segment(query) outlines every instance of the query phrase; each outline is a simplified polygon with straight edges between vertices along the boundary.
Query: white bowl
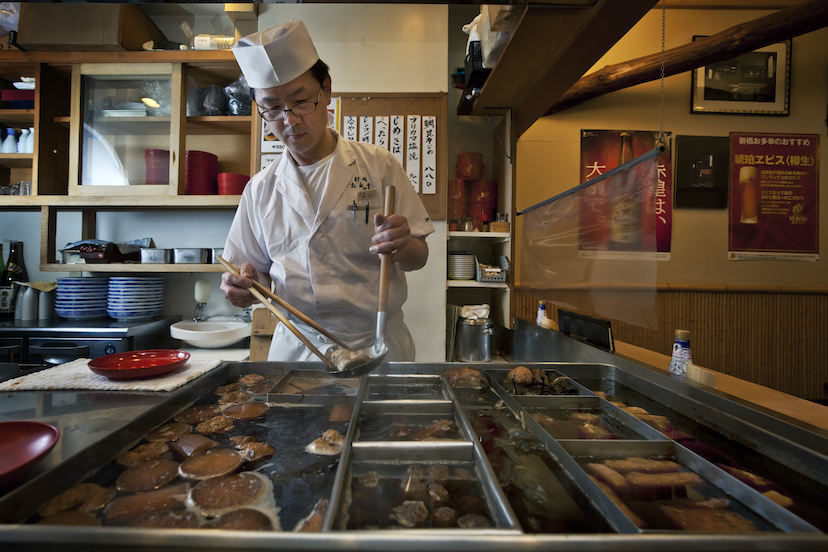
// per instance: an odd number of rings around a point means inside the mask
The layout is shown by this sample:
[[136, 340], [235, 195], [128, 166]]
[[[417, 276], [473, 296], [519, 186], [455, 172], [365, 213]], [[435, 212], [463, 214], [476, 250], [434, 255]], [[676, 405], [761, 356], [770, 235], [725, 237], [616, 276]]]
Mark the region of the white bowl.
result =
[[170, 328], [170, 334], [172, 338], [181, 340], [193, 346], [201, 348], [223, 348], [234, 344], [251, 335], [251, 322], [232, 321], [206, 321], [202, 322], [182, 321], [172, 324]]

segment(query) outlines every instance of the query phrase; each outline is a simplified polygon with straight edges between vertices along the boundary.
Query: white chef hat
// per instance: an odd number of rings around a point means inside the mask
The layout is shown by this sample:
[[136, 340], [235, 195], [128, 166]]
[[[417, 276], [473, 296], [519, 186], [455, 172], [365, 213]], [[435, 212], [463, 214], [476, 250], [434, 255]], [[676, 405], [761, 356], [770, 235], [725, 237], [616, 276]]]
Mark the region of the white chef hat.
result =
[[253, 88], [269, 88], [284, 85], [299, 77], [311, 68], [320, 59], [303, 21], [292, 20], [280, 25], [242, 38], [233, 46], [232, 50], [249, 86]]

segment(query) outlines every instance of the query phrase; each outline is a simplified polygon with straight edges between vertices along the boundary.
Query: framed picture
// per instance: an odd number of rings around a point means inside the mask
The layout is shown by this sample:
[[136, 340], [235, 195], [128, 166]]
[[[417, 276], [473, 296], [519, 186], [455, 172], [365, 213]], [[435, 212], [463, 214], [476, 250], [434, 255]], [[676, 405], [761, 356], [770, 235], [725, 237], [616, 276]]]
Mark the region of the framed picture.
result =
[[675, 207], [680, 208], [723, 209], [727, 207], [728, 194], [730, 137], [692, 136], [678, 135], [676, 140], [675, 183]]
[[[691, 113], [744, 114], [787, 116], [789, 112], [791, 50], [791, 40], [770, 45], [732, 59], [710, 64], [692, 71]], [[694, 40], [705, 37], [694, 36]]]

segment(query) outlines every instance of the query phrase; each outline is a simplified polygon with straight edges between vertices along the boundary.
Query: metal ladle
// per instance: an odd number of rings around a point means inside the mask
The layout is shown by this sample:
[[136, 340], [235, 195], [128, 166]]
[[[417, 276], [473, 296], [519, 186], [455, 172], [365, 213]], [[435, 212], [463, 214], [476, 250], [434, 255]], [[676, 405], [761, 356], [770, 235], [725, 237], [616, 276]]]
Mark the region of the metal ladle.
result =
[[[356, 377], [364, 375], [372, 371], [382, 363], [388, 350], [385, 340], [385, 333], [387, 322], [387, 310], [390, 288], [390, 279], [393, 263], [388, 254], [381, 254], [380, 278], [375, 340], [373, 346], [363, 349], [357, 353], [372, 359], [366, 363], [335, 372], [334, 375], [338, 377]], [[388, 186], [385, 190], [384, 216], [388, 217], [395, 213], [395, 186]]]

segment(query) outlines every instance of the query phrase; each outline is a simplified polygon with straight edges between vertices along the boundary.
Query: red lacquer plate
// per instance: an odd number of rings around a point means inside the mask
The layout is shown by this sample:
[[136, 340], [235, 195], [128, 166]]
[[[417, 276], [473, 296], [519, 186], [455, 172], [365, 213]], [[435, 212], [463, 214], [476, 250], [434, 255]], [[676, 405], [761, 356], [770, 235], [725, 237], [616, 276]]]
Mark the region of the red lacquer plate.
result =
[[12, 480], [30, 468], [50, 451], [58, 441], [61, 432], [55, 427], [46, 423], [27, 421], [12, 421], [8, 422], [0, 422], [0, 486]]
[[155, 377], [166, 374], [184, 365], [190, 357], [190, 353], [172, 349], [159, 349], [155, 350], [134, 351], [119, 353], [99, 357], [90, 361], [88, 365], [93, 372], [111, 379], [131, 379]]

